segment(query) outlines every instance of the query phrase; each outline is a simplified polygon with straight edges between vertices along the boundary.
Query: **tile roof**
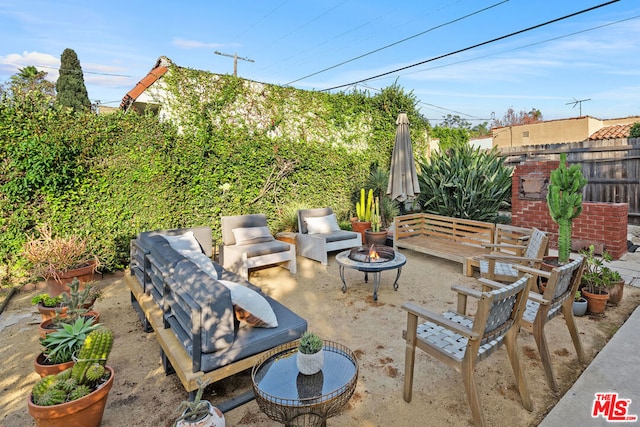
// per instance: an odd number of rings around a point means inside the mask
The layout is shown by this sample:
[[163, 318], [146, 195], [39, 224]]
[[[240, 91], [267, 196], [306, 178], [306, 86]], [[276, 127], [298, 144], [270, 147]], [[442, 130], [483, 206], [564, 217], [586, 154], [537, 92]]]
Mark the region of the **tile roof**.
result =
[[633, 125], [632, 123], [630, 124], [625, 124], [608, 126], [604, 127], [597, 131], [592, 134], [589, 138], [591, 140], [601, 140], [621, 138], [629, 138], [630, 130]]
[[137, 83], [137, 85], [124, 96], [120, 105], [120, 108], [127, 110], [139, 96], [149, 87], [154, 83], [168, 71], [168, 67], [166, 66], [160, 65], [150, 71], [142, 80]]

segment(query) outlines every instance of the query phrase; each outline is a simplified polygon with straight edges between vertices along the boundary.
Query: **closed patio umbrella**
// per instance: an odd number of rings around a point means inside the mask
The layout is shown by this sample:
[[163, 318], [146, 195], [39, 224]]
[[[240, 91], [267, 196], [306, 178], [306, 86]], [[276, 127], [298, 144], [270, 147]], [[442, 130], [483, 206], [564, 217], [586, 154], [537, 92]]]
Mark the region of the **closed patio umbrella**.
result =
[[387, 194], [394, 200], [401, 202], [410, 201], [414, 199], [420, 191], [412, 148], [412, 145], [409, 130], [409, 122], [406, 113], [400, 113], [396, 121], [397, 127], [393, 152], [392, 156]]

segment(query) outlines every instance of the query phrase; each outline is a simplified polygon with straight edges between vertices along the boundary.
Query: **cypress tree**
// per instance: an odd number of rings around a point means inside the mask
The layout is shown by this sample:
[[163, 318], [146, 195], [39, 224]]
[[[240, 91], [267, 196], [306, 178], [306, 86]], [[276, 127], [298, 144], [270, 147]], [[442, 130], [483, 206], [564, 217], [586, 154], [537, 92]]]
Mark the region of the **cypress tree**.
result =
[[75, 111], [87, 111], [90, 107], [90, 103], [84, 81], [83, 74], [79, 60], [74, 50], [66, 47], [61, 56], [61, 64], [59, 72], [59, 77], [56, 83], [57, 96], [56, 101], [57, 105], [61, 106], [70, 107]]

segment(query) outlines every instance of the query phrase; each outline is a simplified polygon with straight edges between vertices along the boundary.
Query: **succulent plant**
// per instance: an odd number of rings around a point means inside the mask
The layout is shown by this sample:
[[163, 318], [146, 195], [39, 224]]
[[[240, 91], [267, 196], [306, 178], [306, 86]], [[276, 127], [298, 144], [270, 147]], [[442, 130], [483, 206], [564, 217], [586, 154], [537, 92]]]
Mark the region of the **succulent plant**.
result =
[[74, 353], [79, 350], [88, 335], [94, 330], [98, 328], [101, 324], [94, 324], [94, 319], [90, 318], [78, 317], [72, 324], [63, 323], [59, 324], [57, 329], [41, 340], [42, 345], [46, 348], [43, 352], [47, 359], [51, 363], [62, 363], [71, 361]]
[[89, 333], [77, 355], [77, 360], [74, 366], [56, 375], [50, 375], [46, 376], [36, 383], [32, 390], [32, 398], [34, 403], [41, 406], [50, 406], [78, 399], [89, 394], [102, 382], [107, 379], [108, 371], [104, 368], [113, 343], [113, 333], [105, 327], [100, 327]]
[[301, 353], [306, 354], [313, 354], [318, 352], [322, 349], [323, 345], [323, 341], [319, 336], [312, 332], [306, 331], [302, 336], [300, 340], [298, 348]]
[[182, 420], [191, 421], [195, 421], [209, 413], [209, 402], [201, 399], [205, 388], [208, 384], [210, 380], [205, 380], [197, 379], [198, 387], [195, 397], [193, 401], [182, 401], [176, 412], [182, 414], [175, 420], [174, 426], [177, 426], [178, 422]]

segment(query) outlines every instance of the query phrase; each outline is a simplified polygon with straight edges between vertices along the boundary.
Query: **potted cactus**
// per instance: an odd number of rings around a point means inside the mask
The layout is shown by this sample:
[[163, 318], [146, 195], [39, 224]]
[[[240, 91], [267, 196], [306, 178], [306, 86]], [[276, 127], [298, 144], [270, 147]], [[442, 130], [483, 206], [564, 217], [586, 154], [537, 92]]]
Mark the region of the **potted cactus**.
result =
[[365, 230], [371, 228], [371, 215], [373, 204], [373, 190], [370, 189], [366, 198], [365, 197], [366, 192], [364, 188], [361, 188], [360, 193], [360, 198], [356, 205], [356, 213], [357, 217], [352, 219], [351, 223], [353, 231], [361, 233], [363, 243], [365, 240]]
[[299, 342], [296, 362], [300, 373], [307, 375], [311, 375], [315, 374], [321, 370], [324, 362], [323, 343], [322, 339], [316, 334], [307, 330], [302, 336]]
[[51, 333], [63, 323], [72, 324], [76, 321], [78, 317], [93, 318], [96, 324], [99, 320], [100, 315], [97, 311], [89, 311], [100, 292], [95, 292], [90, 284], [83, 288], [85, 289], [80, 289], [80, 282], [76, 277], [68, 286], [69, 291], [60, 295], [60, 308], [53, 317], [42, 321], [39, 326], [39, 333], [41, 338], [45, 337], [47, 333]]
[[220, 410], [212, 405], [208, 400], [202, 400], [203, 393], [208, 381], [203, 381], [198, 378], [198, 389], [193, 401], [182, 401], [176, 412], [181, 414], [174, 423], [174, 427], [225, 427], [225, 420], [224, 416]]
[[29, 414], [35, 419], [37, 427], [63, 426], [70, 427], [99, 427], [101, 422], [108, 394], [113, 384], [114, 370], [106, 364], [113, 342], [113, 333], [105, 327], [101, 327], [89, 333], [77, 355], [77, 360], [73, 367], [65, 370], [55, 375], [49, 375], [42, 378], [35, 384], [28, 399], [28, 406]]
[[382, 227], [382, 221], [380, 213], [380, 204], [379, 199], [378, 196], [373, 204], [371, 215], [371, 228], [366, 230], [365, 231], [365, 243], [368, 245], [376, 244], [377, 245], [385, 245], [387, 237], [387, 233], [386, 229]]
[[[582, 213], [582, 189], [586, 185], [587, 181], [582, 174], [580, 165], [576, 164], [567, 167], [566, 162], [566, 155], [564, 152], [561, 156], [560, 164], [558, 168], [551, 172], [550, 181], [547, 196], [547, 204], [552, 220], [558, 224], [558, 251], [557, 264], [562, 265], [569, 262], [569, 256], [571, 249], [572, 225], [572, 221]], [[552, 263], [548, 256], [546, 259], [547, 263]]]

